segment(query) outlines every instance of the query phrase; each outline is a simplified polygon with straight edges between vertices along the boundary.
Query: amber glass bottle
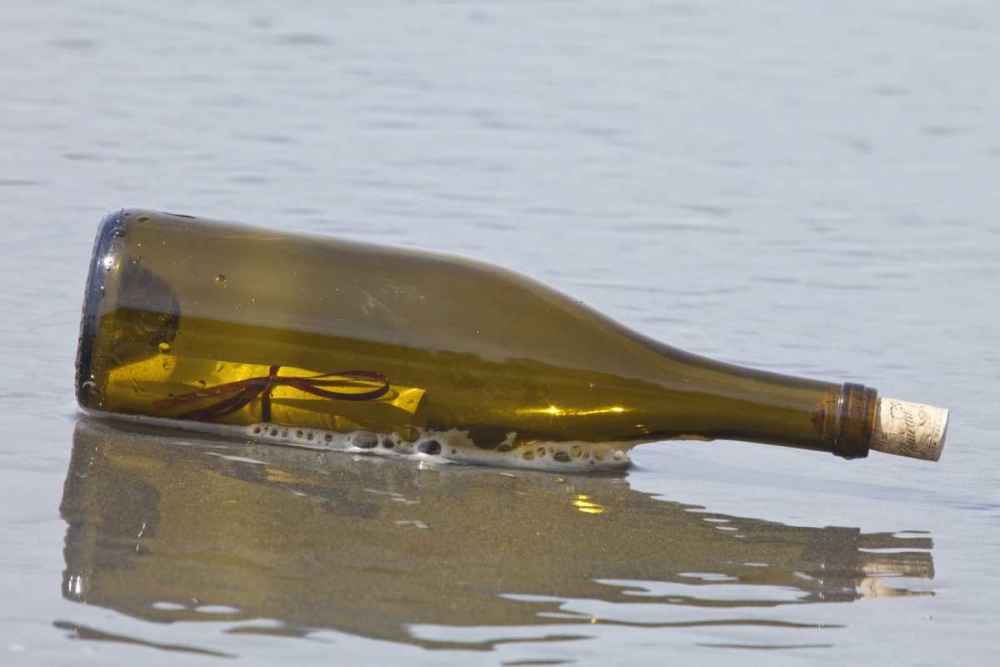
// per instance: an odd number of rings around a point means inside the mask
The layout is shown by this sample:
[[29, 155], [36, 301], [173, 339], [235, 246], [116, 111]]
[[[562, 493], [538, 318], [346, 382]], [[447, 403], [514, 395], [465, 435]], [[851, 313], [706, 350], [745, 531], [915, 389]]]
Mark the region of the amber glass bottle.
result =
[[124, 210], [108, 216], [99, 228], [87, 287], [77, 365], [77, 391], [80, 404], [89, 411], [148, 419], [297, 445], [440, 456], [446, 459], [572, 468], [622, 465], [634, 444], [675, 438], [736, 439], [826, 451], [847, 458], [866, 457], [870, 447], [936, 461], [943, 443], [947, 412], [927, 406], [878, 399], [873, 389], [780, 375], [724, 364], [671, 348], [634, 332], [555, 291], [511, 271], [462, 258], [282, 232], [145, 210]]

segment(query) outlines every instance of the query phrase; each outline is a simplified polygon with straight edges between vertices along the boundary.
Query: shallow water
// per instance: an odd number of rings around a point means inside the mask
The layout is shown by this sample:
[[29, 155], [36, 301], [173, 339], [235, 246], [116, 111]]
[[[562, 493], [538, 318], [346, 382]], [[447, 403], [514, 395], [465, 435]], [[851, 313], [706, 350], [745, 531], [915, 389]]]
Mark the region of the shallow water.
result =
[[[0, 410], [4, 416], [0, 461], [0, 663], [216, 663], [226, 655], [254, 664], [346, 663], [637, 664], [675, 656], [704, 664], [809, 662], [984, 663], [996, 645], [1000, 505], [995, 378], [1000, 377], [1000, 98], [992, 86], [1000, 51], [1000, 8], [990, 2], [703, 3], [375, 3], [350, 9], [307, 1], [289, 11], [268, 3], [160, 3], [143, 9], [122, 1], [33, 3], [8, 0], [0, 17], [0, 226], [7, 240], [0, 297]], [[80, 302], [94, 229], [104, 212], [127, 204], [468, 254], [528, 273], [659, 339], [693, 352], [776, 371], [874, 385], [884, 394], [953, 408], [949, 442], [939, 465], [878, 455], [859, 461], [738, 443], [670, 443], [638, 447], [625, 474], [587, 477], [394, 461], [228, 443], [199, 436], [81, 420], [72, 400], [72, 370]]]

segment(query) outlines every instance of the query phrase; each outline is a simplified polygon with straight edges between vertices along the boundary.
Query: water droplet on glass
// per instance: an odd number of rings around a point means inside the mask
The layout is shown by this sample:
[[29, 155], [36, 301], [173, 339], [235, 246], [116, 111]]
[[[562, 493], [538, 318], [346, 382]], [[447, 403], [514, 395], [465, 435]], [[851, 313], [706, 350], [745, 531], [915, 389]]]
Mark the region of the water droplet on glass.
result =
[[123, 238], [127, 235], [123, 228], [117, 228], [112, 231], [112, 236], [115, 238]]
[[215, 284], [220, 287], [226, 287], [226, 276], [223, 274], [217, 274], [214, 278]]

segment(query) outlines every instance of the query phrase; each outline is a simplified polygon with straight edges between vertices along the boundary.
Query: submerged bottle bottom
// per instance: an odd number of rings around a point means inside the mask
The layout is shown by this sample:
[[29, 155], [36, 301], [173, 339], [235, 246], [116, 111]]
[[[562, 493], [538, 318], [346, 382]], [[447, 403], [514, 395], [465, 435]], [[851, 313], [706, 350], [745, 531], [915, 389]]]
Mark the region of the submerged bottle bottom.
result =
[[[262, 422], [249, 425], [228, 425], [186, 420], [87, 411], [93, 416], [212, 434], [229, 438], [248, 439], [277, 445], [378, 456], [411, 459], [419, 461], [482, 465], [510, 468], [525, 468], [558, 472], [587, 472], [621, 470], [630, 464], [629, 451], [640, 442], [537, 442], [512, 449], [485, 450], [476, 446], [466, 431], [455, 429], [444, 431], [414, 429], [416, 438], [404, 439], [399, 433], [381, 433], [363, 430], [343, 432]], [[515, 434], [511, 433], [508, 440], [513, 441]]]

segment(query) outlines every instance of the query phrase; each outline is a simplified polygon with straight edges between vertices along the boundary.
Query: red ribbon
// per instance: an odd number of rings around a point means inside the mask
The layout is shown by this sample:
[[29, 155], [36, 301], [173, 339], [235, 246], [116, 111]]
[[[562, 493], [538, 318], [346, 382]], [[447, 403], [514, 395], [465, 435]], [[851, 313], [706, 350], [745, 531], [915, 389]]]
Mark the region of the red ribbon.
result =
[[[196, 402], [202, 399], [237, 392], [233, 395], [214, 404], [180, 414], [177, 418], [201, 421], [211, 421], [238, 411], [260, 396], [261, 401], [262, 422], [271, 422], [271, 394], [276, 387], [287, 386], [318, 397], [338, 400], [361, 401], [378, 399], [390, 391], [390, 382], [386, 376], [375, 371], [350, 370], [307, 377], [278, 377], [279, 365], [272, 365], [268, 375], [224, 384], [157, 401], [152, 406], [158, 409], [167, 409]], [[356, 381], [372, 380], [380, 382], [382, 386], [368, 392], [350, 393], [331, 391], [323, 388], [352, 386]]]

